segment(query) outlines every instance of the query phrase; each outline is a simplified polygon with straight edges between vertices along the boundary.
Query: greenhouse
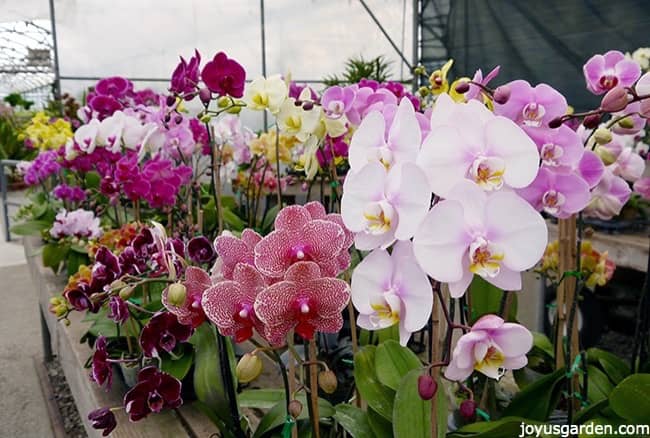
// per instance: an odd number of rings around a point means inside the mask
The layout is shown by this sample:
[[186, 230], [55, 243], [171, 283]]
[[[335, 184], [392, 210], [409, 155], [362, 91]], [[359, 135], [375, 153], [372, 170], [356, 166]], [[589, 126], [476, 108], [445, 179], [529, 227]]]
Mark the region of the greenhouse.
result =
[[650, 123], [650, 5], [641, 0], [551, 0], [539, 3], [510, 0], [135, 0], [0, 0], [0, 183], [2, 206], [0, 277], [5, 302], [0, 309], [0, 437], [444, 438], [650, 436]]

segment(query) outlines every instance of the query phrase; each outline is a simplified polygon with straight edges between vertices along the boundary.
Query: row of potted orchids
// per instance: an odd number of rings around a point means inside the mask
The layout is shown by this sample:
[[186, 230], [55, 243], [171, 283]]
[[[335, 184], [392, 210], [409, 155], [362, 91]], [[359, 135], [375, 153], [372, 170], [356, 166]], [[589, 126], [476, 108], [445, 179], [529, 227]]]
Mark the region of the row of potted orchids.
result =
[[[555, 241], [547, 246], [547, 218], [613, 218], [632, 197], [638, 203], [650, 196], [640, 138], [650, 112], [650, 75], [618, 51], [591, 58], [583, 67], [588, 90], [603, 97], [598, 109], [574, 114], [562, 94], [545, 83], [534, 86], [521, 79], [490, 89], [499, 69], [449, 82], [450, 62], [430, 75], [420, 66], [414, 73], [430, 80], [413, 95], [401, 83], [366, 80], [317, 91], [279, 76], [259, 77], [246, 84], [245, 68], [221, 51], [205, 63], [198, 52], [176, 65], [167, 96], [136, 88], [124, 77], [105, 78], [94, 86], [58, 148], [43, 150], [34, 161], [21, 166], [26, 182], [35, 187], [31, 204], [21, 211], [17, 232], [40, 231], [44, 239], [43, 263], [59, 273], [65, 265], [69, 279], [62, 295], [51, 300], [51, 310], [65, 323], [70, 312], [84, 312], [90, 325], [86, 338], [94, 347], [90, 376], [98, 385], [109, 387], [118, 368], [130, 387], [121, 406], [102, 407], [87, 416], [106, 436], [117, 427], [115, 412], [124, 410], [132, 422], [192, 400], [213, 420], [223, 436], [320, 436], [326, 433], [357, 436], [492, 436], [522, 422], [544, 422], [556, 407], [568, 412], [569, 421], [613, 423], [640, 419], [629, 391], [633, 385], [648, 383], [646, 346], [641, 345], [631, 367], [606, 351], [572, 348], [560, 329], [551, 341], [517, 323], [514, 293], [522, 288], [522, 272], [535, 267], [561, 288], [567, 281], [576, 281], [578, 293], [566, 306], [573, 315], [581, 288], [606, 284], [614, 264], [587, 245], [585, 261], [568, 273]], [[240, 123], [240, 111], [263, 111], [272, 117], [273, 125], [257, 134]], [[263, 356], [277, 364], [277, 388], [249, 389], [262, 370]], [[252, 407], [266, 410], [256, 429], [241, 409]], [[292, 185], [307, 196], [305, 205], [289, 205]], [[187, 101], [200, 107], [198, 113], [185, 110]], [[320, 185], [318, 200], [311, 200], [313, 185]], [[600, 393], [587, 380], [600, 379]]]

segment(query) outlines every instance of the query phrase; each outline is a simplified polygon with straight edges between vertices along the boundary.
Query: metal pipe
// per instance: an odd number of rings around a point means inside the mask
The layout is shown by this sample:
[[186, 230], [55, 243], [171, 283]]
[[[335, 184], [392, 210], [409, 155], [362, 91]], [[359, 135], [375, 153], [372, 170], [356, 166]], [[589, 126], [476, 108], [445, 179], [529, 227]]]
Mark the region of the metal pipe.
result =
[[[265, 13], [264, 0], [260, 0], [260, 14], [261, 24], [260, 28], [261, 36], [261, 44], [262, 66], [262, 74], [265, 78], [267, 74], [266, 65], [266, 50], [265, 27]], [[268, 128], [268, 116], [266, 111], [263, 111], [263, 117], [264, 129], [267, 130]]]
[[59, 62], [58, 43], [56, 26], [56, 22], [54, 0], [49, 0], [50, 16], [52, 32], [53, 51], [54, 57], [54, 99], [60, 103], [62, 111], [61, 96], [61, 88], [60, 67]]

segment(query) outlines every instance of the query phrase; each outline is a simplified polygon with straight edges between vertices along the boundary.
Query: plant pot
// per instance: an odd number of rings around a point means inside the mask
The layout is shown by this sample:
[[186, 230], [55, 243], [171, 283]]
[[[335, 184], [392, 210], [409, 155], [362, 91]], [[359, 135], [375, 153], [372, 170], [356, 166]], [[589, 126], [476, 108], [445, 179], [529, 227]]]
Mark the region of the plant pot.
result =
[[137, 384], [137, 375], [141, 368], [139, 361], [134, 363], [119, 363], [119, 366], [123, 381], [128, 388], [131, 388]]

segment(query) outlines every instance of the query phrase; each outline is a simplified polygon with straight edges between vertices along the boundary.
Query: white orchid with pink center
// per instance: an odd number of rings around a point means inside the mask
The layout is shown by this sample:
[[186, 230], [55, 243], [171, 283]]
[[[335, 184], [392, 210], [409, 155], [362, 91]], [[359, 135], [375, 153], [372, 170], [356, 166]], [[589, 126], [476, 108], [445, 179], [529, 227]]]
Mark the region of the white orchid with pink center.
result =
[[467, 379], [475, 369], [490, 378], [497, 379], [502, 376], [505, 370], [514, 370], [522, 368], [528, 363], [526, 354], [532, 348], [533, 342], [532, 334], [522, 325], [506, 322], [501, 318], [495, 315], [484, 315], [472, 326], [470, 331], [462, 336], [458, 341], [453, 351], [451, 361], [445, 371], [445, 378], [452, 380], [461, 381]]
[[448, 95], [442, 94], [437, 100], [431, 116], [431, 132], [424, 141], [416, 163], [425, 171], [431, 191], [444, 198], [462, 180], [469, 179], [486, 191], [498, 190], [503, 187], [522, 188], [530, 184], [537, 174], [539, 157], [536, 145], [524, 131], [511, 120], [500, 116], [496, 116], [482, 104], [475, 100], [465, 103], [455, 103]]
[[352, 302], [359, 313], [357, 324], [364, 329], [377, 330], [399, 324], [400, 343], [405, 347], [412, 333], [422, 329], [427, 323], [431, 314], [433, 296], [428, 278], [416, 262], [410, 240], [395, 243], [391, 254], [385, 250], [377, 249], [370, 253], [356, 268], [352, 276], [351, 289]]
[[429, 208], [431, 195], [424, 173], [416, 164], [407, 162], [393, 167], [387, 172], [383, 164], [376, 162], [366, 164], [360, 171], [348, 174], [344, 183], [341, 207], [342, 217], [346, 227], [355, 234], [355, 244], [358, 249], [365, 250], [388, 247], [396, 240], [407, 240], [412, 237]]
[[421, 224], [413, 239], [415, 256], [420, 265], [430, 276], [439, 281], [448, 283], [452, 298], [462, 296], [476, 274], [503, 290], [521, 290], [521, 272], [534, 266], [542, 256], [547, 243], [547, 229], [544, 220], [528, 203], [513, 192], [503, 191], [488, 195], [475, 184], [464, 180], [448, 193], [447, 198], [434, 206]]

